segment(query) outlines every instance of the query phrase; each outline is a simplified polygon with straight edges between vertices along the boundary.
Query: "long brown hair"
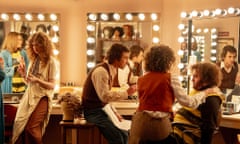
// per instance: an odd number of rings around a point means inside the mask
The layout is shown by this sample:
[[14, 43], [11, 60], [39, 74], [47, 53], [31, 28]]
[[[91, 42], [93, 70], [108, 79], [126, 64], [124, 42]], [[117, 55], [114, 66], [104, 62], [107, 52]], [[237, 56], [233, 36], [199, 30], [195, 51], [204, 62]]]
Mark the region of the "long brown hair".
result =
[[[40, 61], [44, 64], [42, 65], [46, 65], [50, 58], [53, 53], [52, 52], [54, 46], [50, 39], [45, 33], [41, 32], [36, 32], [38, 33], [34, 33], [30, 38], [28, 42], [28, 46], [27, 50], [29, 59], [33, 61], [38, 57], [40, 58]], [[36, 45], [38, 45], [38, 53], [35, 53], [33, 49], [33, 44]]]

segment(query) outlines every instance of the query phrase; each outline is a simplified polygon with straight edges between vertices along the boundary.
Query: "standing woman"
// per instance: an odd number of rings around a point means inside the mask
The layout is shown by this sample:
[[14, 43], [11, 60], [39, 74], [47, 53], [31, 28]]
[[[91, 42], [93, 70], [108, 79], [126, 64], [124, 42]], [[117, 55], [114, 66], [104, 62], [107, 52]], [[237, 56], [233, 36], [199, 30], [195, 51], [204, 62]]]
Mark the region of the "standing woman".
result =
[[50, 117], [50, 112], [52, 105], [51, 101], [53, 96], [56, 79], [57, 71], [57, 64], [56, 60], [52, 56], [53, 44], [49, 38], [46, 34], [42, 32], [34, 33], [30, 38], [28, 42], [28, 46], [27, 50], [29, 59], [30, 59], [30, 63], [26, 74], [25, 70], [24, 72], [25, 68], [20, 66], [19, 71], [25, 79], [27, 83], [27, 88], [22, 98], [18, 108], [14, 124], [12, 143], [19, 144], [42, 144], [42, 137], [44, 133]]
[[[3, 107], [4, 109], [3, 103], [3, 99], [1, 89], [0, 87], [0, 144], [4, 144], [4, 111]], [[3, 70], [3, 61], [0, 57], [0, 82], [2, 82], [4, 80], [5, 74]]]
[[3, 43], [2, 48], [0, 55], [4, 62], [4, 71], [6, 75], [6, 76], [3, 82], [2, 83], [2, 92], [5, 93], [19, 93], [24, 92], [26, 87], [25, 86], [24, 80], [19, 73], [17, 69], [18, 69], [20, 65], [25, 65], [25, 69], [28, 65], [28, 60], [27, 55], [25, 49], [22, 48], [23, 40], [22, 35], [21, 37], [20, 33], [14, 32], [9, 32], [7, 36], [5, 38]]

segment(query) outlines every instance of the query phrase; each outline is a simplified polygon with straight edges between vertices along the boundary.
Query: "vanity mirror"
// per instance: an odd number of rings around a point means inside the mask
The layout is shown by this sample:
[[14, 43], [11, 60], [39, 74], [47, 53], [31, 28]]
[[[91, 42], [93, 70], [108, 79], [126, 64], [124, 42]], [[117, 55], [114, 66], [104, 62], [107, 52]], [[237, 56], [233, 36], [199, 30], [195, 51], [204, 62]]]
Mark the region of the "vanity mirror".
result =
[[128, 47], [136, 44], [140, 45], [144, 48], [147, 48], [148, 45], [160, 43], [160, 17], [159, 13], [88, 13], [87, 16], [88, 17], [87, 32], [88, 36], [87, 41], [87, 69], [88, 71], [95, 66], [95, 65], [103, 60], [106, 54], [107, 49], [114, 43], [120, 43]]
[[[197, 11], [195, 10], [189, 13], [185, 12], [181, 12], [182, 23], [178, 26], [181, 31], [181, 37], [179, 37], [179, 43], [186, 43], [187, 47], [186, 52], [187, 50], [187, 56], [185, 61], [181, 61], [179, 65], [180, 70], [182, 75], [180, 78], [187, 88], [187, 80], [188, 75], [186, 72], [186, 66], [196, 62], [198, 62], [193, 59], [191, 59], [191, 55], [193, 55], [192, 50], [192, 45], [196, 42], [198, 46], [197, 49], [199, 53], [201, 53], [202, 58], [201, 61], [206, 61], [217, 62], [221, 61], [220, 55], [222, 48], [226, 45], [232, 45], [237, 48], [240, 54], [239, 45], [239, 39], [240, 9], [231, 7], [227, 9], [221, 9], [207, 10]], [[180, 48], [179, 53], [180, 57], [183, 59], [184, 53]], [[240, 56], [238, 53], [238, 62]]]
[[[56, 58], [58, 59], [59, 49], [59, 30], [60, 18], [59, 14], [51, 13], [53, 14], [47, 13], [0, 13], [0, 47], [6, 35], [10, 32], [17, 32], [22, 34], [23, 38], [23, 39], [27, 40], [28, 37], [32, 34], [39, 31], [42, 31], [48, 34], [55, 46], [55, 48], [53, 52]], [[8, 93], [5, 95], [11, 95], [12, 93]], [[14, 92], [13, 95], [18, 95]], [[24, 45], [23, 48], [25, 48]]]

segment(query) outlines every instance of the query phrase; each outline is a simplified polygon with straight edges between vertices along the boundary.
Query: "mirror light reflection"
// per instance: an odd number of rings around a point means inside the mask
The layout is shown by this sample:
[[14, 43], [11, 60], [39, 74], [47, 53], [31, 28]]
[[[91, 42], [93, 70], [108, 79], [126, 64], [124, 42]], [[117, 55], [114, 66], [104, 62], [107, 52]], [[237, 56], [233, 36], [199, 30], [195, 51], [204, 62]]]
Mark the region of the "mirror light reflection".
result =
[[[222, 9], [218, 8], [211, 10], [194, 10], [190, 12], [183, 12], [179, 15], [182, 19], [182, 23], [178, 27], [182, 35], [178, 39], [179, 44], [180, 42], [181, 47], [178, 52], [178, 54], [181, 58], [178, 68], [180, 69], [181, 75], [179, 78], [182, 82], [184, 87], [188, 89], [188, 74], [185, 69], [190, 63], [190, 55], [187, 54], [185, 62], [183, 58], [185, 53], [182, 49], [182, 42], [187, 44], [190, 42], [191, 45], [195, 44], [194, 43], [194, 39], [196, 39], [198, 46], [198, 50], [201, 54], [201, 61], [206, 61], [217, 62], [221, 60], [220, 56], [221, 50], [223, 46], [220, 42], [221, 39], [231, 39], [234, 46], [238, 48], [239, 40], [239, 32], [238, 34], [239, 27], [239, 23], [240, 9], [238, 8], [230, 7], [226, 9]], [[191, 26], [193, 27], [189, 28], [190, 26], [189, 21], [192, 21]], [[192, 46], [189, 46], [186, 46], [188, 52], [188, 48]], [[189, 40], [189, 35], [192, 38]]]
[[[24, 34], [27, 38], [34, 33], [40, 31], [47, 33], [50, 38], [55, 46], [55, 49], [53, 49], [53, 53], [57, 60], [58, 60], [59, 50], [59, 29], [60, 18], [59, 14], [53, 13], [0, 13], [0, 47], [6, 35], [10, 32], [18, 32]], [[60, 73], [58, 73], [57, 77], [59, 81], [60, 79]], [[57, 82], [56, 88], [57, 90], [59, 86], [59, 82]]]
[[106, 48], [108, 48], [110, 44], [117, 41], [117, 39], [112, 39], [110, 34], [113, 29], [117, 27], [123, 28], [127, 25], [131, 27], [132, 31], [132, 35], [130, 39], [126, 40], [121, 39], [120, 42], [128, 47], [134, 43], [140, 43], [145, 40], [148, 45], [153, 44], [160, 44], [160, 17], [159, 13], [134, 13], [128, 12], [126, 13], [88, 13], [87, 15], [88, 19], [88, 23], [86, 28], [88, 36], [87, 41], [87, 62], [88, 60], [87, 66], [88, 72], [92, 68], [99, 62], [101, 62], [102, 55], [106, 52]]

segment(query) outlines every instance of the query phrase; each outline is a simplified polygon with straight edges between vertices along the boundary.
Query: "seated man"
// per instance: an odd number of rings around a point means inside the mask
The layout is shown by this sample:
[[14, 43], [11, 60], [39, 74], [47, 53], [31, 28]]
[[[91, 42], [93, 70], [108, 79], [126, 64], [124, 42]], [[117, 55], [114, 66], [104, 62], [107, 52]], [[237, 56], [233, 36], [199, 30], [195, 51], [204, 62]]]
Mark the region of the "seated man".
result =
[[130, 84], [131, 85], [136, 84], [137, 78], [142, 75], [142, 68], [141, 63], [143, 59], [143, 55], [144, 49], [141, 47], [137, 45], [132, 45], [134, 46], [130, 47], [130, 54], [129, 58], [128, 63], [125, 67], [121, 69], [119, 67], [116, 76], [114, 77], [113, 86], [114, 87], [119, 87], [128, 88]]
[[[183, 125], [178, 125], [174, 126], [174, 132], [179, 140], [185, 142], [189, 144], [193, 144], [197, 141], [198, 141], [202, 144], [211, 144], [212, 138], [214, 131], [218, 125], [219, 118], [219, 112], [222, 101], [224, 97], [222, 95], [216, 94], [211, 94], [209, 93], [205, 100], [199, 105], [197, 109], [193, 109], [185, 107], [180, 108], [176, 113], [175, 117], [174, 118], [174, 122], [180, 123], [191, 124], [198, 126], [200, 128], [200, 132], [198, 133], [185, 133], [183, 138], [183, 131], [187, 130], [190, 128]], [[192, 79], [193, 89], [191, 93], [191, 95], [195, 94], [200, 91], [204, 90], [211, 87], [217, 86], [220, 84], [221, 78], [221, 72], [218, 67], [214, 64], [208, 63], [199, 63], [197, 64], [196, 64], [191, 67], [192, 73]]]

